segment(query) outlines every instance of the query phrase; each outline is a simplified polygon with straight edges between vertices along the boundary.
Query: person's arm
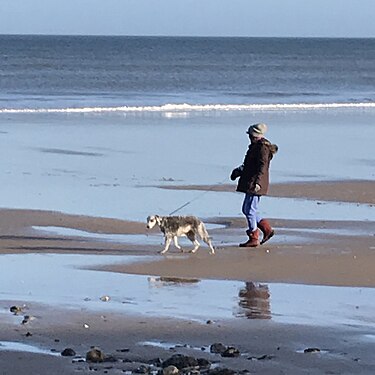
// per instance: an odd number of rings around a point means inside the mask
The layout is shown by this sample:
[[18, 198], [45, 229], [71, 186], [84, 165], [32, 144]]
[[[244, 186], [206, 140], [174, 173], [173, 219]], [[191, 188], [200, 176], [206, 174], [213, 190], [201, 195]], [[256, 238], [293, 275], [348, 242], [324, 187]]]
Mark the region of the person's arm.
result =
[[230, 176], [230, 178], [233, 182], [235, 180], [242, 175], [242, 172], [244, 168], [244, 167], [243, 163], [242, 165], [234, 169], [233, 170]]
[[[257, 192], [261, 189], [261, 185], [260, 181], [262, 180], [263, 175], [267, 172], [269, 155], [269, 151], [267, 146], [263, 144], [261, 145], [260, 146], [259, 153], [257, 161], [257, 168], [254, 188], [255, 192]], [[260, 188], [257, 188], [257, 184], [258, 186]]]

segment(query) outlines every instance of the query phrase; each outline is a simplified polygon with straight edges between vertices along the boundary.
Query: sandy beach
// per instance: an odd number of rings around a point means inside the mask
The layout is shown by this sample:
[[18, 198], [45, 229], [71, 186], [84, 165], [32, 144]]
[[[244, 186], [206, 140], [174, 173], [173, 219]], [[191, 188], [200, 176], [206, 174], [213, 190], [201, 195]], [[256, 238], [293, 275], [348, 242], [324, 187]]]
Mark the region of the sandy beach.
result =
[[[0, 131], [4, 160], [0, 175], [3, 201], [0, 213], [0, 254], [2, 271], [0, 275], [0, 361], [2, 374], [143, 373], [157, 374], [172, 360], [184, 358], [194, 364], [194, 369], [181, 369], [181, 373], [224, 374], [245, 373], [278, 374], [373, 374], [375, 370], [373, 355], [375, 294], [374, 260], [374, 184], [372, 146], [373, 112], [364, 110], [325, 110], [308, 112], [169, 112], [133, 114], [21, 114], [0, 116]], [[240, 249], [237, 244], [245, 240], [245, 221], [241, 212], [242, 196], [228, 179], [231, 169], [241, 163], [248, 144], [243, 130], [260, 118], [270, 124], [270, 138], [280, 146], [280, 152], [272, 163], [270, 194], [262, 200], [262, 214], [269, 218], [276, 232], [272, 240], [256, 249]], [[191, 243], [180, 241], [187, 251], [181, 254], [173, 247], [164, 257], [157, 253], [164, 245], [159, 229], [146, 230], [145, 219], [150, 214], [166, 215], [176, 210], [179, 215], [195, 214], [205, 222], [216, 249], [216, 256], [210, 255], [205, 244], [195, 255], [188, 253]], [[101, 349], [105, 356], [103, 362], [95, 363], [84, 360], [92, 345]], [[358, 151], [349, 155], [347, 134], [355, 121], [359, 135], [350, 137], [350, 145]], [[220, 343], [233, 357], [211, 352], [211, 345]], [[66, 357], [60, 354], [68, 347], [76, 354]], [[172, 140], [164, 153], [166, 134]], [[331, 143], [340, 144], [332, 157]], [[20, 308], [16, 315], [9, 310], [13, 306]], [[182, 150], [191, 150], [188, 160]]]
[[[189, 308], [185, 308], [185, 317], [152, 305], [153, 313], [138, 313], [128, 309], [130, 303], [139, 304], [136, 298], [112, 309], [105, 309], [115, 303], [115, 291], [119, 286], [113, 285], [95, 297], [104, 308], [99, 307], [91, 308], [85, 307], [85, 300], [49, 305], [49, 297], [39, 300], [1, 297], [2, 320], [1, 325], [0, 358], [3, 374], [91, 373], [95, 371], [101, 373], [158, 372], [164, 362], [176, 354], [206, 359], [211, 366], [199, 368], [201, 372], [226, 374], [238, 372], [269, 374], [372, 374], [375, 370], [375, 362], [373, 358], [374, 327], [371, 315], [359, 316], [369, 307], [356, 305], [356, 301], [348, 301], [351, 324], [346, 323], [344, 311], [340, 311], [340, 305], [320, 305], [316, 317], [313, 308], [310, 313], [311, 323], [305, 324], [293, 318], [293, 293], [290, 288], [289, 296], [283, 295], [282, 300], [289, 300], [291, 307], [286, 309], [283, 322], [278, 320], [275, 285], [291, 284], [370, 288], [375, 286], [374, 268], [375, 264], [373, 217], [365, 221], [335, 220], [293, 220], [271, 219], [277, 234], [270, 242], [256, 249], [239, 249], [236, 244], [243, 239], [245, 220], [238, 217], [217, 217], [205, 218], [205, 222], [214, 226], [209, 231], [218, 252], [214, 257], [204, 245], [197, 254], [180, 254], [173, 247], [167, 256], [158, 256], [162, 239], [157, 230], [147, 231], [143, 222], [65, 214], [53, 211], [2, 209], [0, 213], [0, 253], [15, 256], [20, 253], [61, 254], [83, 254], [97, 256], [120, 255], [124, 260], [110, 265], [93, 267], [101, 274], [147, 275], [149, 287], [159, 291], [174, 290], [165, 305], [179, 303], [175, 297], [184, 290], [184, 286], [204, 280], [242, 281], [246, 287], [239, 290], [238, 317], [222, 318], [215, 316], [202, 305], [200, 319], [189, 318]], [[272, 195], [289, 196], [320, 201], [322, 197], [338, 201], [345, 201], [374, 206], [374, 181], [351, 181], [276, 185], [272, 189]], [[160, 243], [139, 244], [101, 238], [105, 235], [114, 235], [153, 237]], [[238, 349], [240, 355], [230, 358], [210, 352], [210, 346], [215, 343]], [[93, 363], [83, 360], [92, 346], [100, 348], [106, 356], [105, 362]], [[182, 186], [178, 189], [229, 190], [234, 186]], [[71, 358], [59, 355], [66, 348], [72, 348], [77, 354]], [[224, 298], [224, 290], [217, 286], [211, 298]], [[80, 231], [72, 234], [60, 234], [56, 227]], [[18, 315], [14, 315], [8, 310], [12, 306], [24, 306]], [[320, 316], [337, 316], [330, 323], [323, 324]], [[7, 279], [22, 280], [23, 274], [7, 274]], [[7, 351], [6, 347], [12, 343], [27, 346]], [[34, 318], [24, 324], [20, 324], [26, 314]], [[359, 195], [346, 194], [347, 191], [367, 192]], [[131, 256], [137, 260], [129, 263], [125, 260]], [[104, 295], [108, 296], [108, 301], [98, 300]], [[23, 285], [26, 293], [28, 289], [26, 280]], [[90, 234], [98, 234], [97, 238], [90, 238]], [[188, 306], [190, 296], [184, 299]]]

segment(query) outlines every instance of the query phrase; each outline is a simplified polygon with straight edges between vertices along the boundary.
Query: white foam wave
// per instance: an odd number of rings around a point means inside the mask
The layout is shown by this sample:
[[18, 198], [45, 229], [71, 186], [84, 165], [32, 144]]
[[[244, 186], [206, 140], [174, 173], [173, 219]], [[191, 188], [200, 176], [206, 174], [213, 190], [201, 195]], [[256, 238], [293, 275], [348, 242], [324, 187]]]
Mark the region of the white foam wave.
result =
[[361, 109], [371, 108], [375, 108], [375, 102], [367, 102], [363, 103], [305, 103], [283, 104], [206, 104], [202, 105], [198, 104], [168, 104], [157, 106], [127, 106], [107, 107], [57, 108], [23, 108], [19, 109], [9, 108], [0, 109], [0, 113], [9, 114], [16, 114], [25, 113], [29, 114], [36, 113], [97, 113], [120, 112], [128, 113], [133, 112], [153, 112], [172, 113], [200, 111], [287, 111], [298, 111], [322, 109], [363, 108]]

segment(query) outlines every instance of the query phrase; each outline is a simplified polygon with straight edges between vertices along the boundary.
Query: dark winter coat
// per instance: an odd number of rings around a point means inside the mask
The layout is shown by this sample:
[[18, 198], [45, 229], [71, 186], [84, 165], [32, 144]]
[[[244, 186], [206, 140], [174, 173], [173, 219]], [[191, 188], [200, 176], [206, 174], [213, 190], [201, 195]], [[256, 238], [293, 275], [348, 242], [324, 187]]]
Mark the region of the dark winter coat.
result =
[[[269, 170], [270, 162], [278, 148], [275, 144], [271, 144], [266, 138], [262, 138], [251, 144], [250, 144], [242, 166], [240, 168], [240, 178], [236, 190], [240, 192], [256, 195], [266, 195], [269, 187]], [[256, 184], [260, 185], [260, 190], [256, 192], [255, 189]]]

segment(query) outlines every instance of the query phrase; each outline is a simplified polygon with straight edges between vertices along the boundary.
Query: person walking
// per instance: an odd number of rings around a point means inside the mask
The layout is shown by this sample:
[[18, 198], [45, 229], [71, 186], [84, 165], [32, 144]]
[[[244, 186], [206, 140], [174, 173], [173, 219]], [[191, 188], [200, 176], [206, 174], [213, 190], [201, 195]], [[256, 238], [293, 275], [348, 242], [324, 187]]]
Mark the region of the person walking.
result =
[[[233, 170], [230, 177], [232, 181], [236, 180], [239, 176], [238, 184], [236, 190], [246, 194], [243, 202], [242, 211], [247, 220], [248, 226], [246, 233], [249, 238], [246, 242], [239, 244], [240, 247], [256, 247], [266, 242], [274, 235], [274, 231], [267, 219], [261, 218], [258, 212], [261, 196], [266, 195], [269, 187], [269, 172], [270, 162], [275, 154], [278, 150], [278, 146], [273, 144], [264, 137], [267, 130], [267, 125], [263, 123], [257, 123], [248, 128], [247, 133], [250, 139], [250, 144], [244, 160], [243, 164]], [[259, 234], [259, 228], [263, 235], [261, 242], [259, 236]]]

